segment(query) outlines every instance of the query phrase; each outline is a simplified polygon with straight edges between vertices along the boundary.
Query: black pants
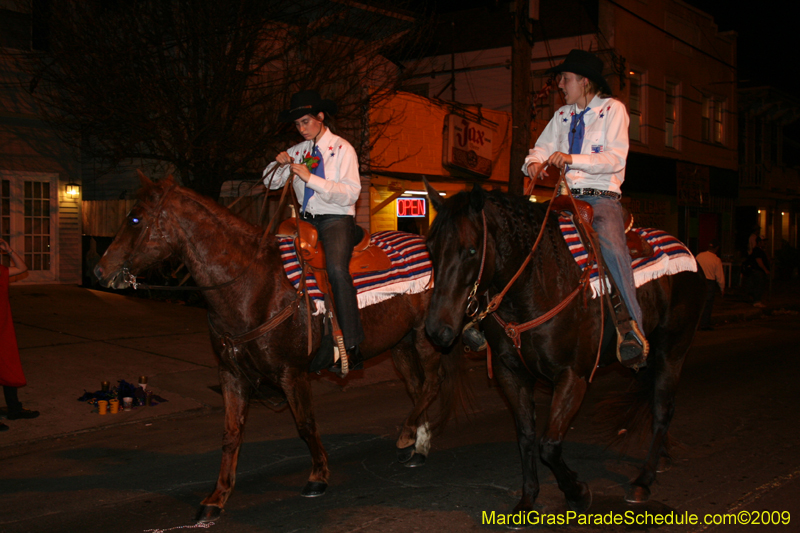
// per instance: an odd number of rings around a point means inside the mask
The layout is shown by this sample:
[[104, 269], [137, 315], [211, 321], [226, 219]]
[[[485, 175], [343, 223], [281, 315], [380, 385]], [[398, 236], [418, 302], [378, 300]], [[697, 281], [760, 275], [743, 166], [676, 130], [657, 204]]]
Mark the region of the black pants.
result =
[[22, 406], [18, 399], [17, 388], [9, 386], [3, 386], [3, 390], [6, 404], [8, 411], [9, 412], [17, 411], [21, 410]]
[[765, 291], [768, 285], [768, 279], [766, 273], [757, 266], [754, 271], [746, 278], [750, 295], [754, 302], [761, 302]]
[[706, 279], [706, 289], [705, 306], [701, 317], [700, 326], [701, 328], [712, 327], [711, 318], [712, 310], [718, 285], [716, 280], [712, 280]]
[[358, 345], [363, 341], [364, 335], [359, 315], [356, 292], [349, 270], [349, 265], [353, 250], [361, 234], [360, 229], [356, 227], [353, 216], [347, 215], [327, 215], [307, 216], [303, 215], [304, 219], [312, 224], [317, 230], [325, 251], [327, 272], [336, 308], [336, 315], [343, 333], [345, 346], [349, 349]]

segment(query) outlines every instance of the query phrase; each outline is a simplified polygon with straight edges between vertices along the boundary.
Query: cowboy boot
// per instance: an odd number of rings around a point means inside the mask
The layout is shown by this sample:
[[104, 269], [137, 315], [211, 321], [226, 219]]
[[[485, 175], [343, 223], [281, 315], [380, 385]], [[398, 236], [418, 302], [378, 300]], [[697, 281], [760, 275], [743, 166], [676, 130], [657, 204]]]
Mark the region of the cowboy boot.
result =
[[462, 341], [471, 351], [476, 352], [486, 350], [487, 346], [487, 342], [484, 334], [473, 325], [473, 326], [465, 328], [462, 332]]
[[637, 370], [646, 366], [646, 358], [649, 352], [649, 345], [637, 322], [631, 317], [626, 305], [620, 296], [616, 285], [609, 275], [613, 291], [609, 296], [609, 302], [615, 315], [615, 321], [617, 333], [617, 358], [623, 366]]
[[327, 369], [331, 372], [337, 374], [338, 377], [343, 378], [347, 376], [342, 370], [342, 357], [347, 357], [348, 363], [348, 371], [359, 370], [363, 370], [363, 356], [358, 345], [357, 345], [346, 350], [346, 354], [341, 357]]
[[618, 326], [617, 357], [620, 362], [623, 366], [637, 370], [646, 366], [646, 358], [649, 352], [649, 344], [635, 320], [630, 320], [625, 324]]

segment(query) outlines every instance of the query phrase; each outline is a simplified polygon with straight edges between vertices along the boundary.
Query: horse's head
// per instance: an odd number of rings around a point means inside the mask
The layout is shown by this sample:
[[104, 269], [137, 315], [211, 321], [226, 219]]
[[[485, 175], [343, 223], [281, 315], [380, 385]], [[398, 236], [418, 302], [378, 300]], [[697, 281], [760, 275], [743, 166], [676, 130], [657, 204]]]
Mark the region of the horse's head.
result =
[[[434, 270], [434, 288], [426, 322], [426, 329], [432, 341], [442, 346], [450, 346], [461, 332], [468, 310], [473, 313], [478, 303], [475, 299], [491, 280], [494, 267], [494, 240], [487, 234], [483, 209], [487, 194], [477, 184], [470, 193], [462, 192], [446, 201], [425, 181], [430, 201], [438, 213], [428, 234], [427, 244], [430, 251]], [[480, 289], [476, 289], [476, 282], [480, 283]]]
[[94, 273], [102, 286], [117, 289], [123, 289], [135, 283], [135, 275], [152, 265], [165, 259], [172, 253], [172, 247], [162, 225], [165, 211], [165, 201], [177, 185], [171, 176], [154, 183], [139, 171], [142, 184], [137, 202], [128, 214], [124, 223], [117, 233], [112, 243], [94, 269]]

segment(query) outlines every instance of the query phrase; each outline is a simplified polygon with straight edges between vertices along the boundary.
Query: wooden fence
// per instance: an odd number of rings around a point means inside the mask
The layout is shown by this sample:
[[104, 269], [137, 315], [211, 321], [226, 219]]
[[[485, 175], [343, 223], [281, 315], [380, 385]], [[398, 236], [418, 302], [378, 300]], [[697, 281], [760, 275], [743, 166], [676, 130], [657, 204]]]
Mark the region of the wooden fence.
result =
[[137, 201], [134, 199], [121, 199], [119, 200], [97, 200], [93, 201], [85, 200], [82, 203], [82, 228], [83, 234], [98, 237], [113, 237], [121, 226], [130, 210]]

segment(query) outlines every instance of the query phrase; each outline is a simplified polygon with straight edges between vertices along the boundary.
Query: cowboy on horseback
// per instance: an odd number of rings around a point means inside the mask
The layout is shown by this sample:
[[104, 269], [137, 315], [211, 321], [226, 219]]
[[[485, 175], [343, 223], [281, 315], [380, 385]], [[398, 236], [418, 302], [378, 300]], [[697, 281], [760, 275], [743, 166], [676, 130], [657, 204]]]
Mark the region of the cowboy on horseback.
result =
[[604, 62], [592, 53], [574, 48], [563, 63], [549, 70], [560, 75], [558, 85], [565, 97], [566, 105], [557, 110], [525, 160], [522, 171], [532, 179], [536, 179], [546, 164], [561, 168], [573, 196], [590, 204], [595, 212], [592, 226], [598, 235], [600, 251], [626, 309], [618, 311], [627, 320], [617, 321], [618, 337], [617, 356], [622, 364], [629, 367], [642, 367], [650, 347], [642, 331], [642, 313], [637, 299], [629, 252], [626, 243], [623, 208], [620, 203], [621, 187], [625, 177], [626, 160], [629, 148], [628, 129], [630, 120], [624, 104], [610, 96], [611, 89], [602, 74]]
[[[290, 108], [280, 113], [280, 122], [293, 122], [304, 141], [278, 154], [275, 161], [263, 171], [265, 185], [273, 189], [281, 188], [292, 175], [296, 176], [293, 186], [300, 207], [299, 218], [310, 223], [316, 228], [325, 250], [327, 264], [326, 268], [335, 304], [336, 314], [341, 327], [350, 368], [355, 370], [362, 363], [359, 348], [364, 336], [358, 308], [356, 292], [349, 269], [349, 265], [353, 250], [361, 234], [354, 221], [355, 205], [361, 191], [358, 156], [349, 142], [333, 133], [329, 116], [336, 113], [337, 107], [333, 101], [321, 98], [318, 92], [306, 89], [291, 96]], [[334, 366], [333, 342], [328, 337], [310, 365], [311, 372]]]

